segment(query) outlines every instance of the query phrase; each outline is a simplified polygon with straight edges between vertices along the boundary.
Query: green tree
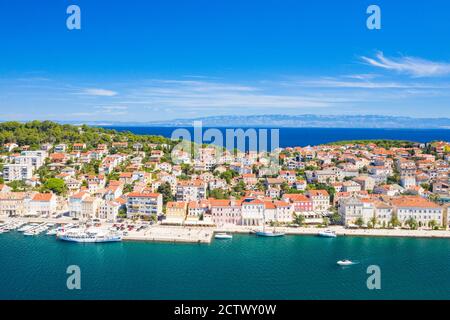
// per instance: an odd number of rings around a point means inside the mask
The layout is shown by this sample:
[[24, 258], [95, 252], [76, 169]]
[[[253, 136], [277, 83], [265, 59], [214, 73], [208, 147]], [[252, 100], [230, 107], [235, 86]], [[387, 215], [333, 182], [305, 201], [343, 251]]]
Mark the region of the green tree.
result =
[[29, 190], [30, 188], [25, 182], [20, 180], [15, 180], [17, 181], [13, 181], [7, 184], [11, 189], [12, 192], [21, 192]]
[[168, 182], [165, 182], [158, 187], [157, 191], [162, 194], [163, 198], [163, 201], [164, 205], [168, 203], [167, 202], [173, 201], [174, 199], [171, 186]]
[[132, 192], [134, 188], [132, 184], [125, 184], [123, 189], [123, 193], [128, 193]]
[[337, 225], [342, 223], [342, 217], [339, 213], [335, 212], [331, 215], [331, 223]]
[[378, 222], [378, 221], [376, 217], [377, 216], [373, 216], [370, 220], [370, 226], [371, 228], [375, 228], [377, 226]]
[[356, 225], [361, 228], [364, 224], [364, 219], [363, 221], [362, 217], [358, 217], [358, 218], [355, 222]]
[[227, 183], [230, 184], [232, 179], [238, 176], [238, 173], [232, 170], [228, 170], [220, 174], [220, 178], [226, 180]]
[[226, 190], [220, 189], [214, 189], [209, 191], [209, 197], [211, 197], [217, 199], [229, 199], [230, 195]]
[[305, 221], [305, 217], [301, 214], [294, 214], [294, 223], [300, 226], [303, 226]]
[[410, 217], [406, 222], [405, 221], [406, 225], [408, 225], [410, 229], [415, 230], [418, 228], [418, 224], [416, 220], [412, 217]]
[[67, 191], [67, 187], [64, 180], [56, 178], [51, 178], [47, 180], [46, 180], [43, 186], [42, 191], [46, 192], [47, 191], [51, 191], [59, 195], [65, 194]]
[[158, 216], [156, 214], [152, 214], [150, 217], [150, 221], [154, 222], [155, 223], [159, 222], [158, 221]]
[[118, 214], [118, 218], [126, 218], [127, 216], [127, 211], [126, 207], [122, 207], [124, 208], [120, 208]]
[[431, 220], [428, 224], [428, 225], [431, 229], [435, 230], [439, 228], [439, 226], [436, 220]]
[[390, 226], [395, 228], [396, 227], [400, 226], [401, 224], [401, 223], [398, 218], [397, 215], [392, 215], [392, 216], [389, 223]]

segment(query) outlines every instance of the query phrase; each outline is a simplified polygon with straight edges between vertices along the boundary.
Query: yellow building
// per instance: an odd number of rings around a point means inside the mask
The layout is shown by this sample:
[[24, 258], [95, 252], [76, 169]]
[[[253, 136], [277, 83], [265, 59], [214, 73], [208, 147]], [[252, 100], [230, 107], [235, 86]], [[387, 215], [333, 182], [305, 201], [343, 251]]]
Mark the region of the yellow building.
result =
[[187, 213], [187, 202], [168, 202], [166, 208], [165, 220], [162, 222], [165, 224], [172, 224], [181, 225], [185, 221]]

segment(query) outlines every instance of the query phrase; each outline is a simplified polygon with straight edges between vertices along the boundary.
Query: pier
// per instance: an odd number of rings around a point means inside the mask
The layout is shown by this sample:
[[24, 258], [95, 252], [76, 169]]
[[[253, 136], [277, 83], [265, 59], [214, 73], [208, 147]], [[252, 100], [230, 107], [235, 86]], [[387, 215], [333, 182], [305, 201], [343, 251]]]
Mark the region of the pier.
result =
[[147, 241], [164, 242], [187, 243], [211, 243], [214, 233], [212, 228], [201, 228], [179, 227], [175, 227], [163, 226], [155, 225], [148, 228], [143, 232], [129, 232], [129, 235], [123, 236], [123, 240], [128, 241]]

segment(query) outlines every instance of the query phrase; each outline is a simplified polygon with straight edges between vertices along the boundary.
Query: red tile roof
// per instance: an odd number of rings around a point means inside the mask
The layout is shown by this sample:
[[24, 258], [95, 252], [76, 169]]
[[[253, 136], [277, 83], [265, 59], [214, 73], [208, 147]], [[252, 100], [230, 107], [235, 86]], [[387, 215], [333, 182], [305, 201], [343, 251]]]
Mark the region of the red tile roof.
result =
[[38, 193], [33, 197], [32, 201], [44, 202], [48, 202], [52, 200], [53, 196], [53, 194], [51, 193]]

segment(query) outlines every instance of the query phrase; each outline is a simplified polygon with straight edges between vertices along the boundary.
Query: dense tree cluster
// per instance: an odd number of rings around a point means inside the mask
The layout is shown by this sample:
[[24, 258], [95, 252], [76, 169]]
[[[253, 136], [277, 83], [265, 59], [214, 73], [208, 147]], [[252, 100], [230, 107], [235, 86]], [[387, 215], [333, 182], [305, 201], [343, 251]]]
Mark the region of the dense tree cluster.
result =
[[0, 123], [0, 144], [11, 143], [16, 143], [19, 145], [29, 145], [33, 149], [37, 149], [41, 144], [46, 143], [58, 144], [59, 143], [86, 143], [89, 148], [97, 146], [99, 144], [108, 144], [113, 142], [126, 141], [132, 144], [136, 142], [145, 143], [162, 143], [171, 144], [170, 140], [161, 136], [136, 135], [129, 132], [118, 132], [114, 130], [97, 127], [92, 127], [85, 125], [78, 126], [66, 124], [60, 124], [50, 121], [32, 121], [27, 123], [13, 122], [6, 122]]
[[386, 149], [393, 148], [409, 148], [413, 147], [417, 144], [416, 143], [408, 141], [400, 140], [350, 140], [346, 141], [341, 141], [330, 143], [328, 144], [331, 145], [336, 145], [341, 146], [353, 144], [354, 145], [364, 145], [373, 144], [379, 147], [386, 148]]

